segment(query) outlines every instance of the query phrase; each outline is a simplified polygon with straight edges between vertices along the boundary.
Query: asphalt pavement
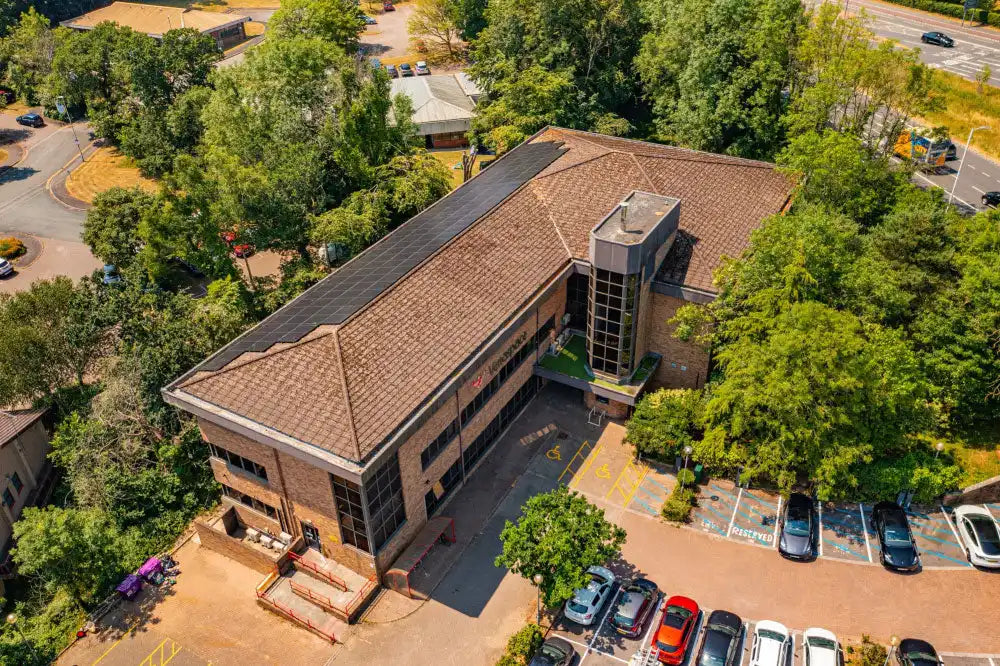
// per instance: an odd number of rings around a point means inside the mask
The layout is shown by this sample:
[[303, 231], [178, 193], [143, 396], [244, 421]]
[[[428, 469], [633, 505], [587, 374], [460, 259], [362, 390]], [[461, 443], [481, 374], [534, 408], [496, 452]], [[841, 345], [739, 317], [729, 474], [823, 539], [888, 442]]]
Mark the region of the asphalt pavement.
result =
[[[79, 159], [72, 127], [50, 123], [40, 129], [18, 126], [12, 114], [0, 113], [0, 131], [12, 135], [21, 145], [25, 152], [21, 162], [0, 173], [0, 231], [21, 232], [44, 238], [79, 242], [85, 216], [84, 212], [68, 208], [53, 200], [46, 188], [47, 181], [75, 158]], [[89, 127], [78, 123], [75, 131], [84, 145], [88, 142]]]

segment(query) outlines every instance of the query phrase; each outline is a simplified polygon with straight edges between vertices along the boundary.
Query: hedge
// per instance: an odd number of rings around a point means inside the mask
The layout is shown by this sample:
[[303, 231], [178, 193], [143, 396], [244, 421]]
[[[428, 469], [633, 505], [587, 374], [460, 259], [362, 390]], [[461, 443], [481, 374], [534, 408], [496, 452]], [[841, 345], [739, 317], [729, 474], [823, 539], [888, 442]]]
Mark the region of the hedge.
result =
[[[959, 18], [963, 18], [963, 2], [956, 3], [940, 0], [887, 0], [888, 2], [921, 10]], [[968, 12], [966, 19], [970, 21], [976, 21], [993, 26], [1000, 27], [1000, 11], [988, 11], [981, 9], [973, 9]]]

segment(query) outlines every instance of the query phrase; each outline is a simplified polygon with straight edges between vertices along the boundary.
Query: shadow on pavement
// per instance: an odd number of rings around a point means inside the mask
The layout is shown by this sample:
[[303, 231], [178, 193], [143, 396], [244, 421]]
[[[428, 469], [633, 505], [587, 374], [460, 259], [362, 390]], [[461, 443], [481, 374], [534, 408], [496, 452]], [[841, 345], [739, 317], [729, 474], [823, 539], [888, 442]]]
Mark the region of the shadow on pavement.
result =
[[13, 182], [27, 179], [39, 172], [38, 169], [27, 167], [13, 166], [5, 169], [0, 175], [0, 183]]

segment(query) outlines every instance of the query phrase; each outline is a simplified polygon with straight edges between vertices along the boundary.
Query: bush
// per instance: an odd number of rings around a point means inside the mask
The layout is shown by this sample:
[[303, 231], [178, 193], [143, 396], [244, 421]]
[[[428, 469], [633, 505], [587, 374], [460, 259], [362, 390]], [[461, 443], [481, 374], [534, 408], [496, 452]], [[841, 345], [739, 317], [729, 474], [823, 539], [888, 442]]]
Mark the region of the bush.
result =
[[530, 623], [520, 630], [509, 639], [505, 653], [497, 663], [497, 666], [522, 666], [528, 663], [532, 656], [539, 648], [543, 640], [543, 632], [539, 625]]
[[[693, 488], [686, 486], [682, 489], [679, 482], [674, 488], [670, 496], [664, 503], [661, 509], [661, 516], [669, 521], [681, 523], [689, 521], [691, 511], [696, 499], [696, 493]], [[682, 472], [689, 472], [693, 481], [693, 474], [688, 470], [682, 470]]]
[[13, 259], [21, 256], [27, 252], [25, 245], [21, 240], [13, 237], [8, 237], [4, 238], [0, 238], [0, 257], [7, 259]]
[[689, 486], [695, 481], [695, 475], [693, 470], [685, 468], [678, 471], [677, 476], [678, 485]]
[[662, 389], [643, 396], [627, 424], [627, 439], [636, 449], [637, 453], [671, 463], [674, 456], [679, 455], [685, 446], [692, 445], [701, 438], [701, 419], [704, 407], [703, 395], [700, 391], [681, 389]]
[[860, 647], [847, 646], [847, 662], [852, 666], [884, 666], [887, 656], [887, 651], [885, 647], [872, 641], [868, 635], [863, 635]]
[[858, 482], [858, 489], [842, 488], [843, 492], [861, 500], [877, 500], [893, 498], [902, 490], [912, 490], [914, 500], [919, 503], [931, 502], [947, 492], [958, 488], [963, 474], [961, 468], [954, 464], [948, 452], [936, 458], [929, 449], [920, 448], [901, 455], [890, 455], [869, 464], [858, 465], [854, 471]]

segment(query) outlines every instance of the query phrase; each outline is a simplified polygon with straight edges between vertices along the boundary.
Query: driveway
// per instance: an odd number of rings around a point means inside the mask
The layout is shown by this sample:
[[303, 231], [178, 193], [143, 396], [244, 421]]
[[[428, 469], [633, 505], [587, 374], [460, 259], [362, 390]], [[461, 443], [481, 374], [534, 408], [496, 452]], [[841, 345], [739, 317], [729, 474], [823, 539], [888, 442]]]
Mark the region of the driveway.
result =
[[[17, 125], [12, 114], [0, 113], [0, 132], [5, 132], [19, 142], [25, 153], [20, 163], [0, 173], [0, 231], [23, 232], [39, 237], [67, 241], [79, 242], [85, 215], [82, 211], [71, 210], [54, 201], [46, 190], [46, 182], [77, 155], [77, 147], [71, 127], [52, 123], [37, 129]], [[86, 125], [78, 124], [76, 130], [81, 142], [87, 142], [88, 130]]]
[[[366, 26], [365, 32], [361, 36], [362, 47], [368, 55], [383, 58], [399, 57], [410, 54], [407, 22], [415, 8], [415, 3], [411, 2], [395, 4], [396, 10], [392, 12], [379, 12], [371, 15], [379, 22], [375, 25]], [[363, 3], [363, 8], [367, 11], [369, 7], [369, 3]]]

